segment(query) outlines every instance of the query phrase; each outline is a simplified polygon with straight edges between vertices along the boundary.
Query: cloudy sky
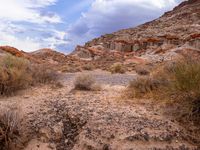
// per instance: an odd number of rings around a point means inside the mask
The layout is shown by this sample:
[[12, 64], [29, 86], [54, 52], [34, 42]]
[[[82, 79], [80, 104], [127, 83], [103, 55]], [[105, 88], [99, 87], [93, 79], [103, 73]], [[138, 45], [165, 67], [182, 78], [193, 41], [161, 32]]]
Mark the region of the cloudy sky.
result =
[[121, 29], [135, 26], [158, 17], [166, 11], [170, 10], [175, 6], [179, 4], [181, 0], [1, 0], [0, 11], [0, 45], [9, 45], [25, 51], [33, 51], [42, 48], [48, 47], [66, 53], [72, 51], [77, 44], [82, 44], [87, 41], [106, 33], [110, 33]]

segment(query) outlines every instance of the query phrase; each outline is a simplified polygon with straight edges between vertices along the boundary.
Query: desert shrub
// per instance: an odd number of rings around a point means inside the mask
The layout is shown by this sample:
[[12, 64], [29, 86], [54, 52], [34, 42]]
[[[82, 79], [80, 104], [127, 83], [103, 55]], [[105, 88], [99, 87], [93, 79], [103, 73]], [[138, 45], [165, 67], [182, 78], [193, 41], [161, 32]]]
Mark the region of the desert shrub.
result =
[[35, 82], [32, 84], [43, 83], [55, 83], [57, 80], [57, 76], [56, 71], [53, 70], [47, 67], [45, 66], [47, 65], [34, 65], [30, 68], [32, 68], [32, 76], [34, 80], [33, 82]]
[[113, 74], [118, 73], [122, 74], [125, 73], [125, 68], [122, 64], [118, 63], [114, 64], [110, 67], [110, 72]]
[[200, 118], [200, 62], [197, 60], [185, 59], [177, 62], [174, 65], [171, 70], [171, 83], [169, 89], [171, 89], [171, 93], [179, 96], [179, 99], [174, 100], [177, 101], [182, 101], [188, 109], [188, 114], [195, 116]]
[[16, 57], [11, 55], [6, 55], [1, 59], [0, 66], [0, 89], [1, 95], [8, 94], [10, 94], [16, 91], [17, 90], [24, 88], [31, 84], [32, 80], [32, 78], [29, 66], [29, 61], [25, 59]]
[[174, 77], [174, 81], [173, 83], [174, 89], [179, 90], [177, 91], [187, 92], [188, 94], [193, 93], [197, 93], [195, 94], [200, 95], [200, 63], [195, 61], [187, 60], [183, 61], [181, 61], [175, 64], [173, 68], [172, 73]]
[[57, 81], [57, 76], [54, 70], [50, 69], [49, 69], [43, 65], [31, 65], [31, 64], [27, 59], [21, 58], [14, 56], [10, 55], [6, 55], [2, 57], [0, 61], [0, 95], [5, 95], [9, 96], [16, 92], [18, 90], [24, 89], [28, 87], [29, 86], [39, 83], [54, 83], [54, 81]]
[[16, 111], [14, 111], [10, 109], [3, 109], [5, 110], [1, 110], [0, 117], [0, 148], [1, 150], [5, 150], [16, 149], [16, 147], [20, 140], [20, 119]]
[[126, 93], [128, 96], [133, 98], [134, 97], [139, 97], [143, 95], [153, 91], [154, 90], [158, 89], [162, 84], [163, 86], [163, 83], [161, 81], [150, 76], [142, 76], [138, 77], [130, 82], [129, 85], [127, 89], [127, 93]]
[[142, 96], [149, 92], [152, 92], [152, 98], [156, 99], [170, 105], [172, 107], [179, 107], [175, 111], [176, 116], [183, 119], [193, 118], [193, 120], [200, 120], [200, 64], [199, 60], [192, 60], [188, 58], [183, 58], [185, 59], [178, 60], [172, 63], [168, 63], [158, 69], [151, 74], [151, 76], [142, 76], [131, 82], [128, 89], [132, 95], [137, 96], [139, 95]]
[[74, 85], [76, 90], [89, 90], [87, 91], [92, 90], [100, 90], [100, 85], [97, 84], [95, 80], [91, 75], [87, 74], [84, 74], [77, 76], [75, 80]]
[[74, 66], [68, 65], [61, 67], [60, 71], [61, 69], [61, 72], [65, 72], [63, 73], [67, 72], [71, 73], [80, 72], [82, 71], [81, 67]]
[[146, 67], [142, 65], [143, 66], [136, 66], [135, 70], [138, 75], [149, 75], [150, 73], [149, 69], [146, 68], [148, 67]]
[[94, 69], [94, 66], [90, 64], [87, 64], [83, 66], [84, 71], [85, 70], [89, 70], [89, 71]]

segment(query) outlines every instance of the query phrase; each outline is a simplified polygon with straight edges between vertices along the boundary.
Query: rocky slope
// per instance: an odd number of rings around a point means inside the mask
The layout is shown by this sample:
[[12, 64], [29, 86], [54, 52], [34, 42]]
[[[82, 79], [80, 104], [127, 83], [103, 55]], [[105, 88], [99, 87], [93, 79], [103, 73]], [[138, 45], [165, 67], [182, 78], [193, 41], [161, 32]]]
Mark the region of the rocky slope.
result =
[[81, 58], [89, 58], [94, 60], [105, 57], [103, 54], [107, 53], [109, 55], [117, 52], [122, 53], [121, 57], [125, 58], [124, 57], [124, 53], [129, 59], [134, 59], [133, 56], [140, 56], [154, 62], [158, 62], [171, 59], [171, 58], [176, 56], [177, 52], [180, 52], [180, 49], [186, 51], [194, 51], [198, 53], [200, 46], [200, 0], [189, 0], [182, 3], [171, 11], [164, 14], [164, 15], [157, 19], [139, 26], [135, 28], [125, 29], [111, 34], [107, 34], [86, 43], [83, 47], [79, 46], [76, 49], [72, 54], [80, 57]]
[[28, 53], [25, 52], [21, 50], [21, 51], [16, 48], [9, 46], [0, 46], [0, 57], [8, 54], [13, 55], [17, 57], [21, 57], [29, 60], [34, 63], [41, 63], [41, 62], [40, 60], [33, 57]]
[[9, 46], [0, 46], [0, 57], [9, 54], [14, 56], [23, 58], [27, 59], [33, 64], [37, 64], [44, 65], [47, 67], [52, 68], [58, 71], [65, 71], [72, 72], [76, 72], [81, 70], [81, 66], [85, 66], [83, 65], [87, 63], [85, 61], [73, 56], [67, 55], [64, 54], [48, 48], [42, 49], [32, 52], [28, 53], [13, 47]]

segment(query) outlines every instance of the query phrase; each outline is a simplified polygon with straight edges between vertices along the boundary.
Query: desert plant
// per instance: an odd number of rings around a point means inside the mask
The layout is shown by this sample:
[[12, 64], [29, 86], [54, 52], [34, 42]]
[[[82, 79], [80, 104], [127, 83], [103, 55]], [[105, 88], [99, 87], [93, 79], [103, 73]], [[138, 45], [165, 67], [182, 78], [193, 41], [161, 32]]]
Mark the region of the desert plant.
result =
[[171, 83], [169, 88], [172, 89], [171, 92], [173, 94], [179, 95], [180, 99], [177, 100], [181, 101], [186, 101], [184, 102], [189, 110], [187, 114], [194, 115], [200, 118], [200, 64], [198, 60], [193, 60], [186, 58], [188, 59], [181, 60], [177, 62], [176, 63], [172, 68], [171, 71]]
[[10, 109], [2, 109], [0, 115], [0, 149], [4, 150], [15, 149], [15, 148], [19, 141], [20, 135], [20, 119], [17, 112]]
[[7, 96], [11, 95], [18, 90], [26, 88], [31, 85], [39, 83], [55, 83], [57, 80], [57, 75], [54, 70], [48, 68], [44, 65], [32, 65], [27, 59], [21, 58], [14, 56], [10, 55], [6, 55], [2, 57], [0, 61], [0, 95], [7, 95]]
[[28, 86], [32, 82], [32, 78], [29, 66], [29, 61], [25, 59], [16, 57], [11, 55], [6, 55], [1, 59], [0, 66], [0, 91], [1, 95], [6, 94], [10, 94], [16, 91], [16, 90], [24, 88]]
[[125, 68], [122, 64], [118, 63], [114, 64], [110, 67], [110, 72], [113, 74], [118, 73], [122, 74], [125, 73]]
[[94, 66], [90, 64], [87, 64], [83, 66], [84, 71], [85, 70], [88, 70], [89, 71], [94, 69]]
[[148, 67], [146, 67], [142, 65], [143, 66], [136, 66], [135, 70], [138, 75], [149, 75], [150, 73], [149, 69], [146, 68]]
[[91, 75], [87, 74], [83, 74], [78, 76], [77, 76], [75, 80], [74, 85], [76, 90], [100, 90], [100, 86], [97, 84], [95, 80]]
[[33, 82], [35, 82], [32, 84], [43, 83], [53, 83], [57, 81], [57, 76], [56, 71], [53, 70], [49, 68], [45, 65], [32, 65], [32, 69], [31, 73], [32, 71], [32, 76], [34, 80]]
[[[171, 106], [173, 103], [173, 107], [179, 107], [179, 109], [175, 109], [175, 113], [177, 117], [182, 118], [195, 118], [196, 120], [200, 120], [200, 64], [199, 60], [193, 60], [189, 58], [183, 58], [181, 59], [176, 61], [172, 63], [168, 63], [161, 67], [156, 71], [155, 70], [152, 74], [153, 78], [158, 80], [160, 84], [161, 85], [165, 85], [161, 87], [160, 88], [153, 91], [153, 96], [154, 96], [158, 99], [162, 99], [161, 101], [165, 100], [165, 103], [167, 103]], [[137, 86], [135, 86], [136, 89], [140, 91], [140, 88]], [[142, 81], [145, 86], [146, 82]]]
[[152, 78], [154, 77], [148, 76], [141, 76], [139, 77], [138, 77], [130, 82], [128, 87], [127, 90], [128, 93], [126, 94], [130, 97], [139, 97], [145, 94], [147, 94], [147, 93], [157, 89], [162, 85], [162, 82], [159, 80]]
[[200, 95], [200, 66], [199, 62], [191, 61], [192, 60], [187, 60], [185, 61], [181, 61], [174, 65], [172, 73], [174, 76], [174, 80], [173, 84], [175, 89], [179, 91], [190, 93], [192, 92], [197, 94]]

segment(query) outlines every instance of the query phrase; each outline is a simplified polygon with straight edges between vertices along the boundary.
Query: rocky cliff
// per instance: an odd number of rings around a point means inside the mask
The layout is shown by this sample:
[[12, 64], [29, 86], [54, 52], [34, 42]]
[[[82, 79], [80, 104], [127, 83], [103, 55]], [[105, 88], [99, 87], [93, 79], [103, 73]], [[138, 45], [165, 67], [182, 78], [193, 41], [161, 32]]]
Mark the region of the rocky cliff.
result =
[[[130, 53], [135, 56], [141, 56], [149, 58], [154, 55], [155, 56], [153, 59], [157, 59], [156, 61], [168, 59], [180, 48], [190, 50], [195, 50], [195, 51], [200, 49], [200, 0], [189, 0], [182, 3], [171, 11], [166, 13], [158, 19], [146, 23], [135, 28], [125, 29], [111, 34], [107, 34], [88, 42], [83, 46], [78, 46], [72, 54], [80, 57], [81, 58], [90, 58], [94, 59], [97, 55], [99, 57], [103, 53], [111, 53], [115, 52]], [[155, 57], [162, 53], [164, 53], [168, 56]]]

